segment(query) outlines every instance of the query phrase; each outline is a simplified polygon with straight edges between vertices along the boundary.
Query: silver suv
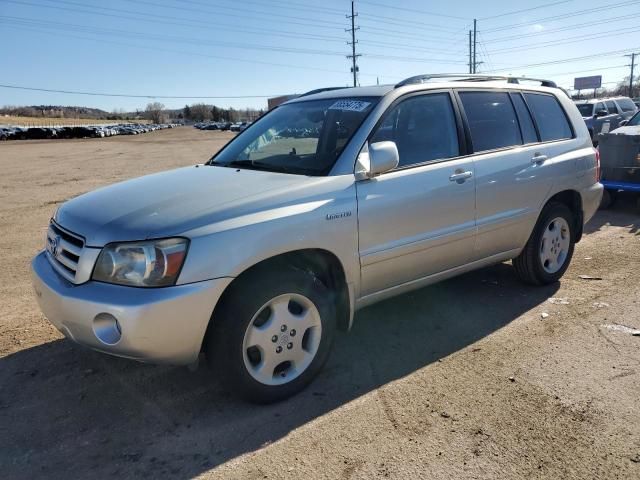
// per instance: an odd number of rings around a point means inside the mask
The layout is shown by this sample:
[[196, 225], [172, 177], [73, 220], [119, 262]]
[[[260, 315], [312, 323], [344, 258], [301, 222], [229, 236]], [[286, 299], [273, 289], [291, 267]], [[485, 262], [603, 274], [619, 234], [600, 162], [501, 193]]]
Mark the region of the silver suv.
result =
[[628, 97], [615, 97], [615, 98], [580, 100], [575, 102], [586, 124], [595, 145], [598, 143], [598, 135], [601, 133], [607, 133], [621, 126], [621, 122], [630, 119], [638, 110], [634, 102]]
[[49, 321], [71, 340], [103, 352], [136, 360], [189, 365], [203, 352], [229, 387], [252, 401], [273, 402], [298, 392], [317, 374], [328, 357], [336, 329], [349, 330], [355, 311], [373, 303], [486, 265], [512, 260], [517, 275], [528, 284], [541, 285], [558, 281], [567, 268], [586, 221], [595, 213], [602, 195], [597, 156], [579, 111], [567, 95], [550, 81], [532, 87], [506, 77], [416, 76], [392, 86], [334, 89], [296, 98], [272, 110], [236, 137], [206, 163], [152, 175], [105, 187], [68, 201], [55, 212], [48, 229], [46, 248], [33, 259], [33, 279], [39, 303]]

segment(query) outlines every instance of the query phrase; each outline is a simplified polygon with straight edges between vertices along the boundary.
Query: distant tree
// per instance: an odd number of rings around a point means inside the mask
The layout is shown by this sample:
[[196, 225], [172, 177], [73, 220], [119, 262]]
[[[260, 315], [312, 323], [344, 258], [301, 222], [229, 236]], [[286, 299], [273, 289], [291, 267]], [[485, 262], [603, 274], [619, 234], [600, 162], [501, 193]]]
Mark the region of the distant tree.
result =
[[211, 111], [212, 119], [215, 121], [220, 121], [221, 119], [221, 109], [214, 105], [213, 107], [212, 105]]
[[191, 114], [191, 118], [193, 121], [200, 122], [211, 119], [211, 110], [209, 106], [205, 104], [199, 103], [201, 104], [192, 104], [190, 108]]
[[185, 107], [183, 109], [183, 117], [188, 120], [190, 120], [192, 119], [192, 115], [191, 108], [188, 106], [190, 105], [185, 105]]
[[147, 105], [145, 111], [146, 118], [150, 120], [154, 123], [163, 123], [165, 116], [163, 112], [165, 105], [159, 102], [153, 102], [148, 104]]

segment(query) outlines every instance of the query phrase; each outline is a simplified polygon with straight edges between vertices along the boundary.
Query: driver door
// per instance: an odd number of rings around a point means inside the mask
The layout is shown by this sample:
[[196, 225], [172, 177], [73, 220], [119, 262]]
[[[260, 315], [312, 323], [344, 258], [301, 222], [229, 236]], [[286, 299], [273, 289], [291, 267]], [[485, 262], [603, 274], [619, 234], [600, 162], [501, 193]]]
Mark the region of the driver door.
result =
[[473, 160], [463, 157], [464, 145], [460, 140], [461, 123], [449, 91], [409, 96], [390, 107], [369, 143], [388, 140], [396, 142], [401, 162], [395, 170], [356, 183], [359, 225], [359, 251], [361, 263], [361, 296], [365, 296], [417, 280], [470, 262], [473, 254], [475, 234], [475, 182]]

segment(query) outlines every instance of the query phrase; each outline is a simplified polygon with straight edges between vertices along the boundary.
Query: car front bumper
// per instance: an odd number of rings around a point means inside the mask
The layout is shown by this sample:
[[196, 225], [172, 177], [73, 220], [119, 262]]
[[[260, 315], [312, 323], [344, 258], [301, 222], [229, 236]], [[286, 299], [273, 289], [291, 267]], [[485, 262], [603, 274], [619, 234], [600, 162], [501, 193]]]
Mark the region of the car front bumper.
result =
[[115, 285], [91, 281], [80, 285], [74, 285], [59, 275], [50, 264], [43, 251], [32, 260], [32, 278], [39, 306], [49, 321], [69, 339], [98, 351], [145, 362], [187, 365], [197, 360], [205, 333], [214, 308], [221, 295], [232, 279], [223, 278], [163, 288], [139, 288]]

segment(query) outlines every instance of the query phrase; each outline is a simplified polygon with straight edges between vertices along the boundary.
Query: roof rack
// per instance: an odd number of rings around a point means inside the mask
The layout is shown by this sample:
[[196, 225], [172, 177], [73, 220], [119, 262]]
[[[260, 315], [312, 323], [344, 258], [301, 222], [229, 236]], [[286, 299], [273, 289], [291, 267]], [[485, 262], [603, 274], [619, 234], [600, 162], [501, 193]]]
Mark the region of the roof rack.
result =
[[541, 86], [553, 88], [558, 88], [557, 84], [550, 80], [539, 79], [526, 77], [507, 76], [483, 74], [426, 74], [413, 76], [403, 80], [395, 85], [395, 89], [406, 85], [410, 85], [426, 83], [430, 80], [435, 79], [457, 79], [456, 81], [476, 82], [489, 81], [496, 81], [503, 80], [508, 83], [519, 84], [521, 80], [533, 81], [540, 82]]

